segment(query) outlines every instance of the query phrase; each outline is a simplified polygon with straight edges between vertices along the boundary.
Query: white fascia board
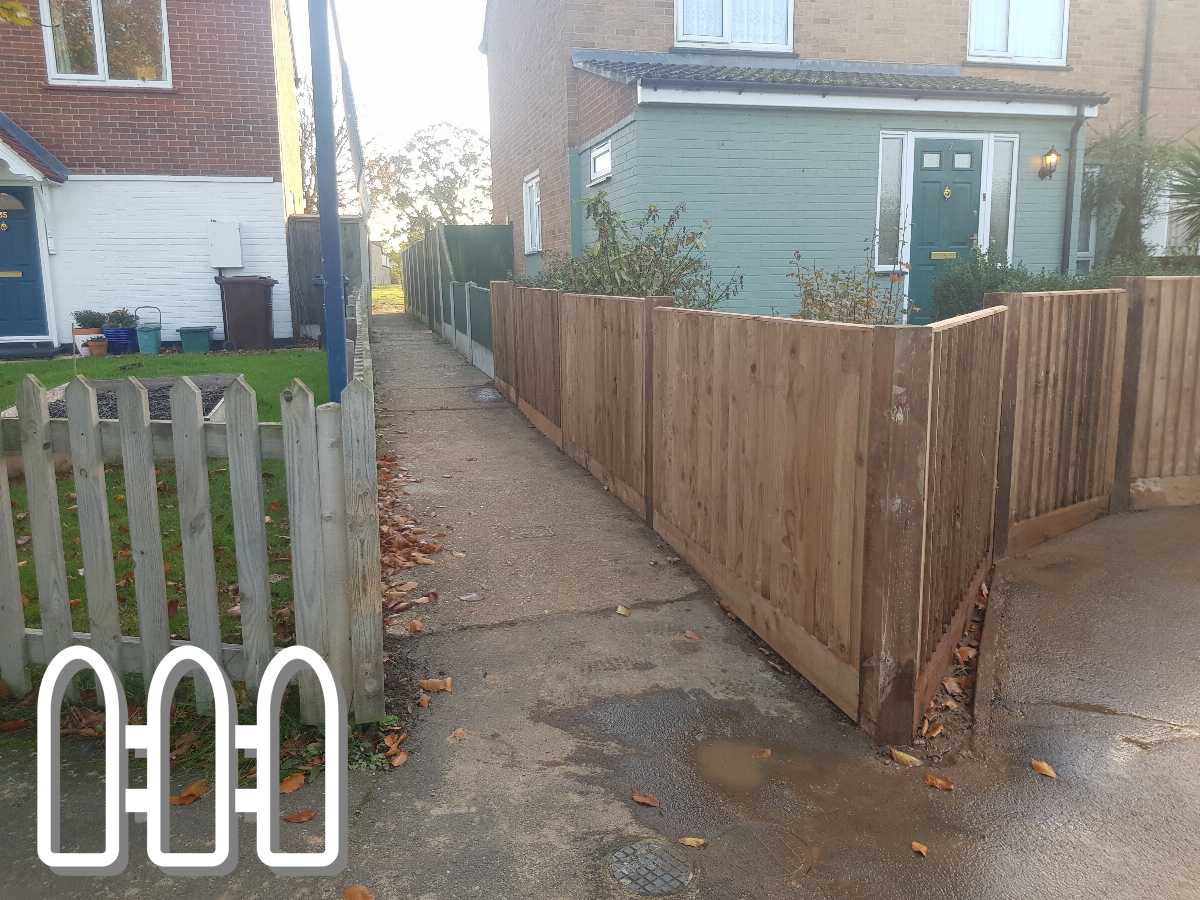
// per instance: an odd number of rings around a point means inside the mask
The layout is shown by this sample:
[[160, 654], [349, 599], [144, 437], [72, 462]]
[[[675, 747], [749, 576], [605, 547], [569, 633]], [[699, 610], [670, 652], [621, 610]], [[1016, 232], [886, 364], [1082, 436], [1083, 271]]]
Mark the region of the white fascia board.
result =
[[[788, 109], [840, 110], [967, 114], [1065, 118], [1074, 118], [1080, 109], [1077, 105], [1066, 101], [1015, 101], [979, 100], [968, 98], [879, 96], [838, 93], [825, 94], [775, 91], [738, 90], [734, 85], [729, 89], [700, 89], [658, 88], [638, 83], [638, 105], [686, 105]], [[1085, 118], [1095, 118], [1098, 114], [1098, 106], [1086, 106], [1083, 110]]]

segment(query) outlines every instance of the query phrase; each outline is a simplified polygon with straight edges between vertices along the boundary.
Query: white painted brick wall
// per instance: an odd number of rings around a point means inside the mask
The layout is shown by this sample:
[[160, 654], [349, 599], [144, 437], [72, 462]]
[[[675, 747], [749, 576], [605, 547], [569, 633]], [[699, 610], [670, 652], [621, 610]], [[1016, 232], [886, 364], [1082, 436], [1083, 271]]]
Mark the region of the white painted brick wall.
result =
[[215, 325], [217, 338], [223, 337], [219, 288], [213, 280], [217, 272], [209, 266], [208, 224], [211, 219], [236, 220], [241, 224], [244, 268], [224, 271], [226, 275], [266, 275], [278, 281], [273, 292], [273, 325], [276, 338], [292, 337], [282, 184], [263, 180], [159, 178], [92, 179], [78, 176], [50, 191], [49, 229], [54, 251], [49, 263], [59, 341], [69, 340], [72, 311], [86, 308], [107, 311], [119, 307], [158, 306], [163, 310], [163, 340], [177, 340], [180, 326]]

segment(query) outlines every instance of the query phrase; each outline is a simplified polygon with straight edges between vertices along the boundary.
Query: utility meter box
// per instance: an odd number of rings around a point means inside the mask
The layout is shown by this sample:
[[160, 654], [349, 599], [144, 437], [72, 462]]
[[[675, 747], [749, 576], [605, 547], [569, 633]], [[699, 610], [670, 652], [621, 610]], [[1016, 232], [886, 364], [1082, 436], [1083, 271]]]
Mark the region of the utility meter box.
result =
[[210, 259], [210, 266], [218, 270], [243, 268], [243, 264], [240, 222], [234, 221], [225, 221], [211, 220], [208, 225], [208, 232]]

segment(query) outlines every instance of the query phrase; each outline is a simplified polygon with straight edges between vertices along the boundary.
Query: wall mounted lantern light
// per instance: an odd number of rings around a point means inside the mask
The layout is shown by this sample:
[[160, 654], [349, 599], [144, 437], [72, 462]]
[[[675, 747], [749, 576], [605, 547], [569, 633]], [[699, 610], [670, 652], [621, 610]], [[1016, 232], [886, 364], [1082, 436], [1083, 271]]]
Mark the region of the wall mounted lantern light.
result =
[[1038, 173], [1040, 179], [1044, 180], [1053, 177], [1058, 167], [1061, 157], [1060, 153], [1053, 145], [1051, 148], [1044, 153], [1041, 160], [1041, 167]]

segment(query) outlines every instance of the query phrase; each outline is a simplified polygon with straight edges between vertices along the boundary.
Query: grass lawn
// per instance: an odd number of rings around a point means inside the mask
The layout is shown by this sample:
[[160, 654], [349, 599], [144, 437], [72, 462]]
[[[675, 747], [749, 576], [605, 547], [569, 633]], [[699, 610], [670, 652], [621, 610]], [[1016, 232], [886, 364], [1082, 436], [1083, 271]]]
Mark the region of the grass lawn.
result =
[[406, 311], [406, 306], [403, 288], [400, 284], [382, 287], [374, 287], [372, 295], [372, 310], [374, 314], [385, 314], [402, 313]]
[[34, 374], [46, 388], [52, 388], [65, 383], [78, 374], [88, 378], [103, 379], [170, 377], [194, 375], [243, 374], [257, 393], [260, 421], [279, 421], [279, 396], [293, 378], [300, 378], [314, 393], [318, 404], [326, 402], [328, 397], [325, 353], [313, 349], [264, 352], [117, 356], [97, 359], [72, 357], [43, 361], [0, 363], [0, 410], [14, 405], [19, 384], [26, 374]]

